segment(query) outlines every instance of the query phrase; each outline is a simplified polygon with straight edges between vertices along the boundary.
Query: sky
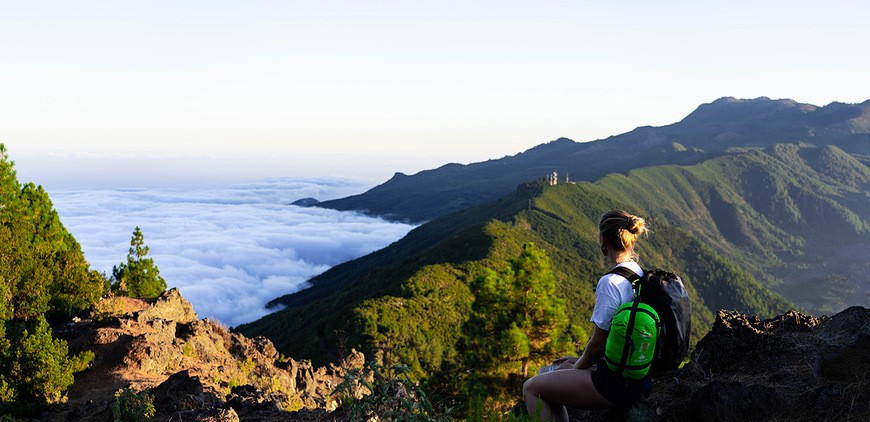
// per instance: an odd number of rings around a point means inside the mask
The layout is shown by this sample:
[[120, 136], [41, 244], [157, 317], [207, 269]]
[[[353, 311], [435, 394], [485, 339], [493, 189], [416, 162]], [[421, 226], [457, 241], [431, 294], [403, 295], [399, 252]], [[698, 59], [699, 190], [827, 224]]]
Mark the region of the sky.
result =
[[361, 188], [383, 183], [396, 172], [411, 174], [450, 162], [469, 163], [511, 155], [560, 137], [590, 142], [646, 125], [661, 126], [679, 121], [700, 105], [724, 96], [786, 98], [822, 106], [834, 101], [856, 103], [870, 99], [870, 55], [866, 54], [870, 3], [858, 1], [534, 1], [267, 1], [93, 1], [0, 0], [0, 142], [5, 143], [22, 179], [53, 189], [96, 188], [217, 188], [274, 177], [336, 177], [359, 180]]
[[349, 213], [289, 206], [290, 202], [308, 195], [321, 200], [361, 193], [398, 173], [412, 174], [448, 163], [471, 163], [512, 155], [563, 136], [582, 143], [624, 133], [642, 125], [661, 126], [679, 121], [699, 106], [722, 97], [791, 99], [821, 107], [835, 101], [858, 104], [870, 98], [870, 57], [868, 53], [870, 3], [858, 1], [554, 1], [335, 1], [0, 0], [0, 143], [5, 143], [20, 180], [45, 186], [66, 228], [76, 237], [93, 268], [110, 273], [112, 266], [124, 261], [134, 227], [140, 226], [161, 274], [191, 302], [201, 317], [215, 317], [232, 326], [262, 316], [265, 301], [304, 287], [306, 280], [334, 265], [378, 249], [402, 237], [411, 227]]
[[125, 262], [135, 226], [141, 230], [151, 258], [170, 288], [177, 287], [184, 298], [190, 302], [200, 318], [216, 319], [230, 326], [252, 321], [268, 313], [265, 304], [272, 299], [305, 288], [309, 279], [338, 264], [382, 248], [402, 237], [415, 226], [388, 222], [354, 213], [318, 208], [303, 208], [287, 204], [301, 197], [324, 197], [343, 196], [360, 188], [356, 183], [331, 179], [299, 179], [278, 178], [224, 188], [188, 190], [170, 189], [71, 189], [56, 192], [50, 196], [64, 225], [78, 241], [91, 268], [111, 276], [113, 267]]

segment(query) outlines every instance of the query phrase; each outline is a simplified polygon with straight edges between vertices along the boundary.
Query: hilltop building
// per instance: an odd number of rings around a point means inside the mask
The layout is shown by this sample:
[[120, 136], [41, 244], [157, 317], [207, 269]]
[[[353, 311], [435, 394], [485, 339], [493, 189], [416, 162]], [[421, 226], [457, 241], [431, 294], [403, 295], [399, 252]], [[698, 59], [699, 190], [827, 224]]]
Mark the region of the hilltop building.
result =
[[556, 185], [558, 182], [558, 178], [557, 173], [555, 170], [552, 174], [547, 176], [546, 178], [549, 185]]
[[[552, 174], [547, 175], [545, 178], [546, 182], [550, 185], [556, 185], [558, 182], [558, 175], [556, 171], [553, 171]], [[565, 183], [571, 183], [567, 174], [565, 177]]]

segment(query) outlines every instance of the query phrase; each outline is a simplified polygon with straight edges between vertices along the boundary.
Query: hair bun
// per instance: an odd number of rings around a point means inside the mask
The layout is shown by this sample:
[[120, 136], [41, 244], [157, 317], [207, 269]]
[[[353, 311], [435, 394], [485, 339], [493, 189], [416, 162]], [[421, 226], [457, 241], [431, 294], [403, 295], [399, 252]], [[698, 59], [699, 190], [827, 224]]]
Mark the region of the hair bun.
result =
[[643, 233], [645, 226], [645, 221], [641, 218], [633, 215], [628, 218], [626, 223], [627, 229], [630, 233], [637, 235]]

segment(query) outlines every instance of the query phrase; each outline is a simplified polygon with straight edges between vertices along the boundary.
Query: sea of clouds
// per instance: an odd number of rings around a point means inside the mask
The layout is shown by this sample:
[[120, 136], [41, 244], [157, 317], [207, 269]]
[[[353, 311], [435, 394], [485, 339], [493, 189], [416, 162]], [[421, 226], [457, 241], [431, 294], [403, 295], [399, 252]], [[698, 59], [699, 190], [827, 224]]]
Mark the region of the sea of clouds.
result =
[[276, 179], [219, 189], [179, 190], [161, 189], [87, 189], [51, 191], [50, 196], [64, 226], [75, 236], [92, 268], [111, 276], [113, 266], [125, 262], [134, 228], [140, 227], [152, 258], [169, 287], [178, 287], [184, 297], [191, 302], [199, 317], [216, 318], [231, 327], [252, 321], [270, 312], [265, 309], [265, 303], [279, 296], [305, 288], [309, 279], [336, 265], [380, 249], [401, 238], [415, 226], [368, 217], [357, 213], [288, 205], [297, 199], [311, 197], [323, 200], [361, 192], [366, 187], [358, 182], [340, 179]]

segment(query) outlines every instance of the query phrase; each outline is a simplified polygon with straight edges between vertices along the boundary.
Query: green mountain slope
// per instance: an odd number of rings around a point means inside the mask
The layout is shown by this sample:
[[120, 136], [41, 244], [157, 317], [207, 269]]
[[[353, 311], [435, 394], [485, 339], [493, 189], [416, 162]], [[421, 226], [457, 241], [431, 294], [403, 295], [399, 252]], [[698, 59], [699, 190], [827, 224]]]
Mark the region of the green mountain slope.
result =
[[[614, 175], [595, 183], [559, 184], [551, 187], [540, 182], [521, 185], [514, 193], [489, 203], [444, 216], [418, 227], [405, 238], [376, 253], [336, 267], [312, 280], [314, 295], [284, 298], [275, 302], [292, 306], [236, 329], [248, 335], [267, 335], [284, 354], [325, 361], [340, 347], [358, 347], [370, 353], [385, 355], [411, 365], [418, 375], [430, 374], [457, 362], [456, 342], [473, 300], [467, 285], [486, 268], [501, 269], [507, 260], [518, 255], [524, 242], [533, 242], [547, 252], [556, 278], [558, 295], [567, 303], [570, 333], [577, 346], [585, 344], [594, 298], [592, 287], [605, 268], [597, 243], [596, 222], [599, 215], [610, 208], [621, 208], [648, 216], [654, 233], [642, 242], [638, 252], [643, 265], [670, 268], [683, 276], [693, 297], [694, 320], [693, 337], [697, 340], [712, 322], [712, 310], [728, 308], [769, 317], [792, 306], [786, 300], [763, 287], [753, 276], [725, 254], [714, 249], [703, 240], [732, 243], [714, 228], [705, 231], [684, 223], [699, 215], [718, 215], [728, 207], [718, 207], [709, 198], [728, 173], [715, 170], [728, 167], [714, 160], [691, 167], [668, 166], [643, 170], [653, 174], [631, 172], [628, 176]], [[756, 156], [771, 157], [761, 151], [750, 151], [719, 158], [747, 164]], [[784, 230], [768, 223], [764, 230], [775, 234]], [[708, 173], [717, 183], [708, 182], [701, 176]], [[729, 246], [724, 252], [739, 250], [739, 246]], [[437, 233], [434, 241], [426, 233]], [[656, 180], [654, 186], [643, 180]]]
[[[833, 313], [852, 305], [867, 304], [870, 281], [856, 266], [870, 258], [870, 249], [866, 244], [870, 238], [870, 194], [867, 190], [870, 174], [867, 157], [850, 155], [833, 146], [817, 147], [781, 144], [759, 150], [755, 149], [726, 155], [689, 167], [666, 166], [634, 170], [628, 176], [610, 175], [596, 183], [612, 191], [619, 200], [632, 202], [642, 209], [670, 224], [682, 228], [698, 238], [791, 301], [815, 314]], [[798, 286], [826, 276], [848, 278], [851, 287], [839, 292], [828, 291], [825, 283], [811, 283], [800, 288]], [[838, 264], [844, 250], [850, 252], [857, 263], [848, 268]], [[665, 207], [659, 205], [663, 197], [673, 203]], [[806, 295], [807, 289], [819, 294]]]
[[[716, 253], [736, 263], [746, 272], [800, 307], [814, 314], [834, 313], [846, 307], [870, 303], [868, 228], [870, 167], [868, 156], [847, 153], [835, 146], [814, 147], [808, 145], [778, 144], [765, 148], [731, 149], [719, 157], [691, 166], [661, 166], [634, 170], [626, 174], [612, 174], [596, 182], [615, 203], [630, 204], [645, 215], [651, 215], [700, 239]], [[313, 288], [272, 300], [272, 305], [297, 306], [329, 295], [345, 284], [363, 277], [375, 268], [396, 263], [421, 252], [474, 224], [482, 224], [494, 218], [511, 222], [515, 214], [529, 207], [529, 194], [522, 185], [517, 191], [496, 201], [433, 220], [419, 227], [390, 247], [354, 261], [335, 267], [311, 280]], [[473, 260], [485, 254], [479, 251], [455, 250], [458, 260]], [[556, 232], [542, 236], [548, 243]], [[584, 201], [580, 200], [574, 205], [581, 207]]]
[[849, 153], [870, 154], [870, 100], [859, 105], [835, 103], [822, 107], [797, 103], [791, 100], [773, 100], [763, 97], [750, 100], [742, 100], [726, 97], [701, 106], [680, 122], [661, 127], [641, 127], [624, 134], [593, 142], [577, 143], [565, 138], [541, 145], [516, 155], [467, 165], [451, 164], [412, 175], [396, 174], [392, 179], [362, 194], [319, 203], [315, 206], [346, 210], [356, 210], [392, 219], [419, 222], [493, 200], [509, 193], [519, 184], [556, 172], [563, 181], [567, 175], [571, 180], [592, 181], [611, 173], [663, 164], [690, 165], [721, 155], [728, 149], [738, 147], [765, 147], [784, 142], [801, 142], [816, 146], [834, 145]]

